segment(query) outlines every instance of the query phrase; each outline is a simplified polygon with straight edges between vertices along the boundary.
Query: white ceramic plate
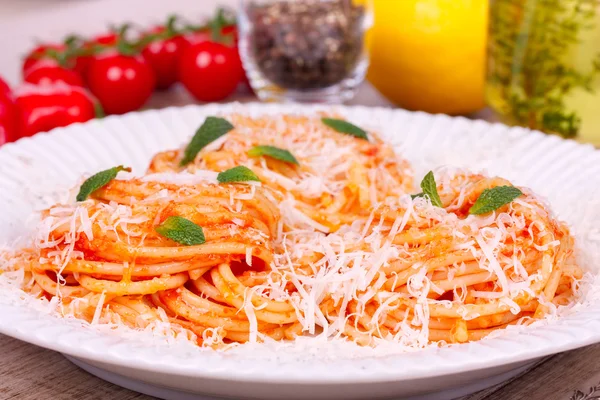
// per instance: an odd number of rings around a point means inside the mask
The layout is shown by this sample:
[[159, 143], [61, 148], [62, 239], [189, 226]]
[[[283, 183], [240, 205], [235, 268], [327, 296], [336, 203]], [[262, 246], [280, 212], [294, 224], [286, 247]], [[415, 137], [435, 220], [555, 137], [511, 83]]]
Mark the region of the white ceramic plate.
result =
[[[514, 328], [498, 336], [467, 344], [400, 354], [349, 346], [332, 346], [307, 340], [284, 351], [268, 345], [245, 345], [226, 353], [196, 348], [188, 343], [172, 342], [140, 332], [115, 332], [48, 315], [43, 306], [29, 301], [17, 291], [8, 289], [0, 275], [0, 332], [75, 357], [81, 365], [108, 379], [140, 390], [153, 391], [164, 397], [187, 399], [193, 394], [222, 395], [257, 398], [309, 398], [348, 399], [414, 396], [447, 390], [427, 398], [449, 398], [490, 385], [543, 356], [600, 342], [600, 297], [596, 278], [592, 281], [584, 303], [567, 311], [560, 318], [521, 329]], [[412, 162], [419, 176], [432, 167], [452, 165], [504, 176], [518, 185], [528, 186], [547, 198], [559, 216], [570, 224], [577, 238], [580, 263], [596, 277], [600, 243], [600, 153], [591, 147], [525, 130], [464, 119], [365, 107], [335, 107], [336, 111], [358, 124], [378, 131]], [[205, 116], [236, 111], [254, 114], [286, 112], [312, 113], [316, 107], [249, 104], [233, 105], [193, 106], [137, 113], [71, 126], [0, 148], [0, 242], [7, 242], [27, 231], [26, 218], [35, 209], [46, 206], [61, 192], [73, 185], [82, 175], [120, 164], [128, 165], [143, 173], [151, 156], [158, 151], [176, 147], [186, 142]]]

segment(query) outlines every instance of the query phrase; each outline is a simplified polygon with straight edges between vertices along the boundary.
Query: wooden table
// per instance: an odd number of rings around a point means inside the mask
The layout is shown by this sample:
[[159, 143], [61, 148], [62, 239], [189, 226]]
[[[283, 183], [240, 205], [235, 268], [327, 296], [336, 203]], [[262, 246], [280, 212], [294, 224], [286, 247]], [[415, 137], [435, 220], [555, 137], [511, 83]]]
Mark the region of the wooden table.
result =
[[[81, 370], [58, 353], [44, 349], [1, 335], [0, 337], [0, 400], [105, 400], [150, 400], [155, 398], [130, 391], [104, 381]], [[600, 344], [552, 356], [519, 377], [494, 387], [463, 398], [462, 400], [511, 400], [515, 399], [542, 400], [596, 400], [600, 397], [586, 396], [594, 386], [600, 385]], [[595, 395], [600, 396], [600, 388]], [[581, 391], [578, 398], [576, 391]]]

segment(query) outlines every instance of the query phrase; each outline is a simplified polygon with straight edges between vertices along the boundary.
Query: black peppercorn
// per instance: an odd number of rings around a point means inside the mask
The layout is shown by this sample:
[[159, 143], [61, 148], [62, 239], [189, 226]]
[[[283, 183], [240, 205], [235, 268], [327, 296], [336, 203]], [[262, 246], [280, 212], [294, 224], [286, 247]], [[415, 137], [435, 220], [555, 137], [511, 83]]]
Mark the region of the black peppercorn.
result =
[[363, 52], [365, 7], [352, 4], [352, 0], [299, 0], [297, 1], [278, 1], [266, 4], [252, 4], [247, 13], [253, 27], [250, 36], [250, 50], [261, 73], [270, 81], [284, 88], [300, 90], [306, 90], [326, 88], [341, 82], [351, 74], [359, 61]]

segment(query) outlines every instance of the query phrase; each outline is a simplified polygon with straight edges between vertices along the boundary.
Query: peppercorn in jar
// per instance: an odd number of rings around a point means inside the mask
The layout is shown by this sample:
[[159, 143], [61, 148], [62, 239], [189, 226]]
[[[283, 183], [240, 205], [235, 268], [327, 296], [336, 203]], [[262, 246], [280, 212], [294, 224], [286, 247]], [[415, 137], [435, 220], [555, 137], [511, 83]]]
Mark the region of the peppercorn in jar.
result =
[[335, 103], [351, 99], [364, 78], [368, 65], [368, 57], [365, 44], [365, 35], [373, 20], [368, 1], [336, 0], [244, 0], [240, 17], [240, 52], [253, 89], [262, 100], [318, 102]]

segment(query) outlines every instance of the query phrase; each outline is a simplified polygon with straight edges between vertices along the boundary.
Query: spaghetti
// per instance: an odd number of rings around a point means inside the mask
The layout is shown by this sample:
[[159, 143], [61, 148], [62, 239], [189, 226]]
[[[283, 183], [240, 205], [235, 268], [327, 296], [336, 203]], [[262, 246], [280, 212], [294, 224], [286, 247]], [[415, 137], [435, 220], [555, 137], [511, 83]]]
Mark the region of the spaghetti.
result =
[[[167, 321], [173, 330], [193, 337], [203, 346], [217, 346], [233, 342], [288, 340], [304, 335], [322, 335], [329, 338], [344, 337], [366, 347], [388, 340], [419, 348], [432, 342], [457, 343], [476, 340], [510, 324], [523, 324], [555, 312], [557, 307], [572, 303], [582, 271], [573, 261], [573, 239], [565, 225], [557, 221], [543, 203], [527, 189], [515, 199], [484, 215], [472, 215], [469, 211], [486, 190], [513, 185], [508, 181], [460, 171], [438, 171], [436, 179], [441, 206], [435, 206], [429, 196], [410, 196], [412, 180], [408, 164], [372, 135], [370, 141], [341, 134], [319, 123], [319, 119], [293, 116], [255, 118], [230, 116], [235, 129], [200, 151], [192, 164], [179, 168], [180, 151], [161, 153], [152, 161], [149, 175], [139, 178], [120, 176], [94, 192], [88, 200], [55, 206], [43, 212], [32, 248], [19, 251], [4, 268], [24, 271], [23, 289], [37, 297], [59, 301], [61, 312], [95, 323], [116, 323], [139, 329]], [[203, 244], [184, 245], [159, 233], [156, 228], [175, 215], [203, 228]], [[284, 147], [297, 157], [298, 165], [246, 154], [256, 144]], [[262, 181], [219, 184], [217, 173], [238, 165], [248, 166]]]
[[[178, 164], [183, 156], [183, 150], [169, 151], [156, 155], [150, 165], [148, 173], [204, 170], [221, 171], [244, 164], [257, 174], [265, 186], [273, 189], [274, 201], [298, 210], [315, 222], [311, 225], [322, 231], [336, 230], [339, 226], [352, 222], [356, 213], [367, 216], [372, 206], [388, 197], [409, 192], [412, 187], [412, 171], [407, 161], [397, 156], [391, 147], [372, 134], [369, 141], [338, 133], [324, 125], [319, 118], [285, 115], [278, 118], [263, 118], [255, 119], [240, 115], [234, 115], [230, 119], [234, 129], [202, 150], [192, 164], [182, 167]], [[272, 145], [289, 151], [299, 160], [299, 165], [295, 166], [269, 157], [252, 157], [248, 155], [248, 150], [261, 145]], [[284, 215], [288, 224], [294, 223]]]

